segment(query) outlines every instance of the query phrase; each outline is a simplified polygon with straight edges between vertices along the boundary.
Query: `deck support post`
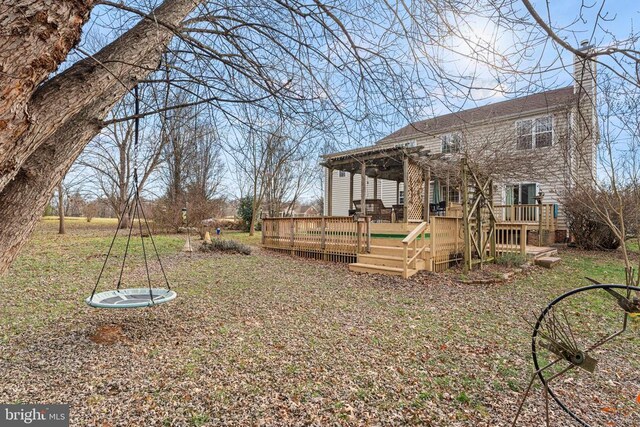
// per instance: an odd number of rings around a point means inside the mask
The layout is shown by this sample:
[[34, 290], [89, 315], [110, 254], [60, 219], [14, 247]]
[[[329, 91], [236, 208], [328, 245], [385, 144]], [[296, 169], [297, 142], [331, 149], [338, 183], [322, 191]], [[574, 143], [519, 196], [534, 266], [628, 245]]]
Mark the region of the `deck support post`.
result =
[[354, 183], [354, 172], [350, 170], [349, 198], [349, 210], [353, 209], [354, 205], [353, 206], [354, 194], [354, 188], [353, 190]]
[[323, 216], [321, 220], [321, 251], [323, 254], [323, 259], [326, 261], [328, 257], [327, 255], [326, 244], [326, 217]]
[[290, 239], [291, 251], [291, 255], [295, 255], [295, 228], [294, 217], [292, 216], [290, 220]]
[[520, 253], [522, 257], [526, 256], [527, 233], [527, 225], [523, 223], [523, 224], [520, 225]]
[[363, 161], [361, 164], [361, 213], [364, 217], [366, 214], [366, 189], [367, 185], [366, 168], [366, 163]]
[[333, 191], [333, 173], [334, 169], [332, 168], [328, 168], [327, 193], [328, 191], [327, 202], [327, 212], [328, 216], [332, 216], [333, 214], [333, 205], [332, 201]]
[[461, 163], [462, 189], [461, 187], [462, 199], [463, 219], [464, 237], [463, 266], [465, 274], [469, 272], [472, 264], [471, 249], [471, 228], [469, 219], [469, 195], [467, 171], [464, 159]]
[[537, 205], [536, 208], [538, 212], [538, 246], [542, 247], [546, 245], [546, 241], [543, 240], [543, 219], [542, 215], [543, 211], [542, 209], [543, 205], [543, 194], [539, 193], [536, 198]]
[[[496, 223], [496, 219], [494, 215], [490, 215], [490, 226], [489, 231], [490, 243], [490, 256], [495, 264], [496, 258], [496, 236], [497, 230]], [[493, 188], [493, 180], [489, 180], [488, 199], [487, 201], [490, 207], [493, 212], [494, 189]]]
[[431, 171], [430, 165], [429, 167], [428, 165], [423, 174], [424, 188], [423, 212], [423, 220], [428, 223], [430, 220], [430, 211], [429, 207], [430, 193]]
[[409, 159], [406, 153], [403, 157], [403, 170], [404, 192], [403, 215], [403, 222], [408, 223], [408, 211], [407, 206], [409, 193], [408, 188], [408, 177]]

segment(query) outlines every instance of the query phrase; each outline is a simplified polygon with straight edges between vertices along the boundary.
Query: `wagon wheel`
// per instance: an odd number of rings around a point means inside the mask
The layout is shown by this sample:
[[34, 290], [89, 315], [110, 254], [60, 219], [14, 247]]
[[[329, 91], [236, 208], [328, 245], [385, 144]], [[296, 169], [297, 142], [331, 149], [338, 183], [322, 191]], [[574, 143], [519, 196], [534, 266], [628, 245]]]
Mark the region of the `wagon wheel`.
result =
[[532, 354], [535, 372], [529, 387], [537, 377], [542, 384], [546, 421], [549, 426], [549, 401], [555, 401], [578, 425], [586, 427], [600, 425], [640, 425], [640, 356], [640, 302], [637, 298], [640, 287], [612, 284], [598, 284], [572, 290], [558, 297], [547, 306], [538, 318], [532, 334]]

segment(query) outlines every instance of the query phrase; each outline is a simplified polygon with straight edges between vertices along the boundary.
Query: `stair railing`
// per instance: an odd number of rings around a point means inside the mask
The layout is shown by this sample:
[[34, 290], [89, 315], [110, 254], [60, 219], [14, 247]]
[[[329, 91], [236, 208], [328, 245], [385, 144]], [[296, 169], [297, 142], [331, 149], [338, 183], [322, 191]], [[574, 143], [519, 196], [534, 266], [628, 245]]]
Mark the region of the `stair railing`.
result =
[[[422, 222], [410, 233], [403, 240], [403, 278], [409, 278], [409, 268], [416, 269], [416, 263], [420, 256], [424, 254], [427, 248], [426, 239], [426, 231], [428, 226], [428, 222]], [[411, 248], [413, 255], [409, 258], [409, 252]], [[418, 239], [421, 235], [420, 244], [418, 246]]]

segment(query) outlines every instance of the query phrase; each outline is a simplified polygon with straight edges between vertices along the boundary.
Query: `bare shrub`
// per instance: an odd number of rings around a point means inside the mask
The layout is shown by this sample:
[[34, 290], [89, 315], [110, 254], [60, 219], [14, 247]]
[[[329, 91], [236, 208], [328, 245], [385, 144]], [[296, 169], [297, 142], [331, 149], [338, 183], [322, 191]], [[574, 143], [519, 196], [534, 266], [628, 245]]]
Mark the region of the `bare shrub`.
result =
[[[621, 242], [618, 236], [612, 231], [610, 226], [602, 220], [596, 212], [587, 204], [583, 201], [588, 200], [579, 192], [573, 194], [565, 199], [565, 211], [569, 230], [577, 247], [588, 250], [614, 250], [621, 246]], [[595, 196], [598, 199], [604, 199], [608, 195], [601, 192]]]
[[206, 252], [223, 252], [240, 254], [245, 255], [251, 255], [251, 247], [234, 240], [220, 239], [215, 239], [210, 243], [204, 243], [201, 247], [201, 251]]

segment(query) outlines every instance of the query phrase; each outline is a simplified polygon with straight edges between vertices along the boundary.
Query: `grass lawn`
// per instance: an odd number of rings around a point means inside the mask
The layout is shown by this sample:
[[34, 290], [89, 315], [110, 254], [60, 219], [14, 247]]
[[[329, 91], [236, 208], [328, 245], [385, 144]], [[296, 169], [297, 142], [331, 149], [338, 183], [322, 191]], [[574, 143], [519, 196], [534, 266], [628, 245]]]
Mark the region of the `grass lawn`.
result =
[[[255, 249], [251, 256], [196, 252], [189, 254], [180, 252], [186, 238], [182, 234], [154, 237], [169, 279], [179, 296], [174, 302], [149, 309], [125, 310], [91, 309], [82, 301], [91, 293], [108, 247], [115, 222], [102, 220], [68, 220], [66, 236], [58, 236], [56, 220], [43, 220], [8, 273], [0, 278], [0, 403], [70, 403], [72, 426], [361, 425], [510, 426], [518, 400], [531, 372], [530, 327], [522, 318], [541, 311], [552, 298], [572, 288], [585, 285], [584, 276], [622, 284], [624, 273], [617, 255], [565, 250], [562, 263], [553, 270], [533, 268], [507, 284], [478, 286], [457, 284], [450, 275], [420, 274], [409, 280], [350, 273], [345, 265], [295, 258]], [[597, 409], [593, 425], [640, 426], [640, 369], [638, 353], [620, 353], [613, 366], [602, 363], [613, 382], [603, 401], [592, 402]], [[526, 405], [520, 426], [544, 425], [540, 386]], [[135, 246], [124, 275], [126, 286], [144, 286], [141, 249]], [[101, 291], [113, 287], [121, 256], [108, 266]], [[551, 405], [552, 425], [572, 425], [570, 419]], [[245, 232], [224, 234], [247, 244], [258, 245], [260, 236], [249, 237]], [[636, 321], [624, 348], [640, 349]], [[589, 378], [575, 378], [578, 399]], [[120, 255], [125, 244], [121, 238], [113, 248]], [[96, 343], [106, 330], [112, 339]]]

